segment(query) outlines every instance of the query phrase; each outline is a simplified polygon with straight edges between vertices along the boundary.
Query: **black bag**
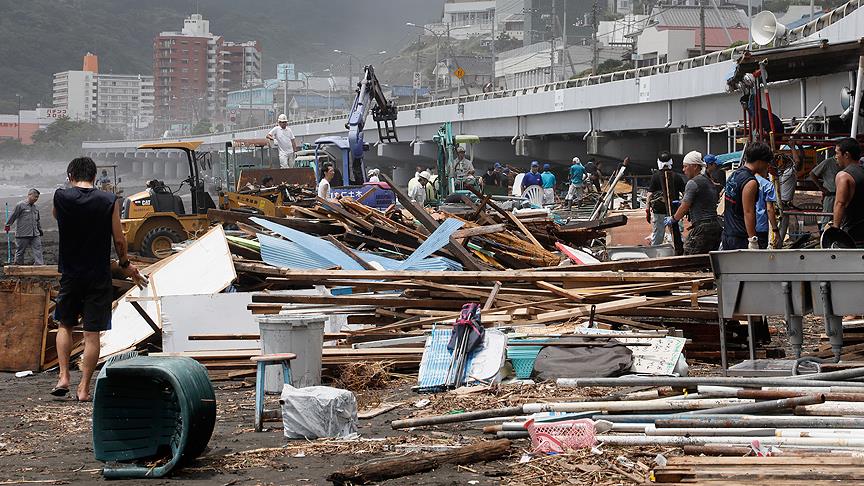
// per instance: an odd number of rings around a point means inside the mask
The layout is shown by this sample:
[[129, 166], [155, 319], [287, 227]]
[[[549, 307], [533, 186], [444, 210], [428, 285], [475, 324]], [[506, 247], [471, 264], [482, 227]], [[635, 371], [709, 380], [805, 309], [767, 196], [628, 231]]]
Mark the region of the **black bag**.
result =
[[633, 361], [632, 356], [632, 351], [624, 345], [616, 342], [608, 342], [602, 346], [579, 347], [547, 346], [541, 349], [536, 359], [532, 376], [536, 380], [540, 381], [553, 380], [559, 378], [578, 378], [611, 377], [619, 376], [629, 371]]

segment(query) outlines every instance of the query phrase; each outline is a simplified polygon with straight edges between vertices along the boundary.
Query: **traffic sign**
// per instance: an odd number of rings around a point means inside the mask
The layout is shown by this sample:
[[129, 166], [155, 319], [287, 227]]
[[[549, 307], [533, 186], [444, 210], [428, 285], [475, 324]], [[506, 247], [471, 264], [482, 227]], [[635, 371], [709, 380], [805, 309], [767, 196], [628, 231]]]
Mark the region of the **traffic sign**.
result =
[[464, 77], [465, 73], [464, 69], [462, 67], [458, 67], [454, 72], [454, 74], [457, 78], [461, 79]]
[[413, 75], [413, 89], [417, 90], [421, 88], [422, 84], [422, 77], [421, 72], [414, 72]]

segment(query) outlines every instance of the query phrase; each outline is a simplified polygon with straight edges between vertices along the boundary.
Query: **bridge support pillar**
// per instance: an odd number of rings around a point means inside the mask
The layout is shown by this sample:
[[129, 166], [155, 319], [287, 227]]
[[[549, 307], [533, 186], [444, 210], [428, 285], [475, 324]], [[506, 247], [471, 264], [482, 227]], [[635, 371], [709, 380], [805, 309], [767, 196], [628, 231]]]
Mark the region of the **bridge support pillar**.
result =
[[132, 175], [135, 176], [141, 176], [143, 171], [143, 167], [145, 163], [145, 159], [139, 158], [134, 158], [131, 163]]
[[159, 179], [164, 179], [166, 163], [167, 159], [158, 157], [153, 161], [152, 172], [151, 177]]

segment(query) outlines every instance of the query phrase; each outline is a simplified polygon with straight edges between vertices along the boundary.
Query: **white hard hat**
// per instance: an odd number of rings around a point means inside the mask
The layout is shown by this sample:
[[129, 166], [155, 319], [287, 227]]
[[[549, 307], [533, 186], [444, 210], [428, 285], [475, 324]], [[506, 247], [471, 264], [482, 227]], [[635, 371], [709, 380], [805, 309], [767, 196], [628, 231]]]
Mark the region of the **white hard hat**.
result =
[[577, 156], [575, 157], [573, 157], [572, 162], [575, 163], [579, 163], [581, 162], [579, 157]]
[[284, 114], [280, 114], [277, 119], [277, 122], [288, 122], [288, 120], [287, 116], [283, 113]]
[[421, 172], [420, 172], [418, 176], [420, 178], [426, 179], [427, 181], [429, 180], [431, 176], [429, 172], [425, 170]]

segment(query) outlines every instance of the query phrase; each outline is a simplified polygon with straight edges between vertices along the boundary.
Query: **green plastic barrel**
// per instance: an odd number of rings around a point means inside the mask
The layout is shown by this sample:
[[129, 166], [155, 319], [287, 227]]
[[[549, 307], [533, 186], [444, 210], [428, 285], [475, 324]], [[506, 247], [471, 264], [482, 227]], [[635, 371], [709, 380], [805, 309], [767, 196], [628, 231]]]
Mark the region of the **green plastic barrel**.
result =
[[216, 414], [215, 394], [205, 368], [195, 360], [183, 357], [155, 357], [140, 356], [108, 363], [96, 381], [93, 402], [93, 440], [96, 459], [109, 464], [102, 470], [105, 478], [158, 478], [166, 475], [174, 468], [200, 455], [206, 447], [214, 429]]

